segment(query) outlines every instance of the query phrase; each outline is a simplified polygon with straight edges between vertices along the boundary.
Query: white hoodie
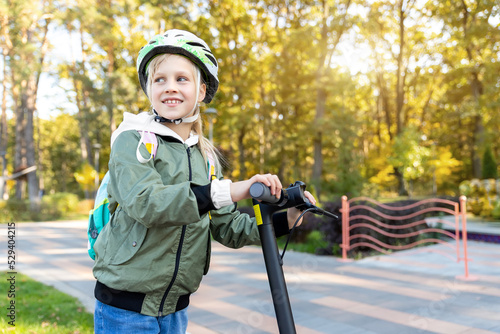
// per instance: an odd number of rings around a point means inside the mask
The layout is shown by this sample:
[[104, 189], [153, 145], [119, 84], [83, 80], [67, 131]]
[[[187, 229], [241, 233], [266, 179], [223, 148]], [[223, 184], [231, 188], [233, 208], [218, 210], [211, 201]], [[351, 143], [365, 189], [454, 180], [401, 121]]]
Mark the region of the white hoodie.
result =
[[186, 144], [191, 147], [198, 143], [198, 135], [192, 135], [185, 141], [174, 131], [167, 127], [155, 121], [155, 116], [147, 112], [143, 112], [138, 114], [133, 114], [128, 112], [124, 112], [123, 116], [123, 122], [119, 126], [113, 133], [111, 137], [111, 148], [118, 135], [125, 131], [134, 130], [151, 132], [163, 136], [168, 136], [173, 137]]

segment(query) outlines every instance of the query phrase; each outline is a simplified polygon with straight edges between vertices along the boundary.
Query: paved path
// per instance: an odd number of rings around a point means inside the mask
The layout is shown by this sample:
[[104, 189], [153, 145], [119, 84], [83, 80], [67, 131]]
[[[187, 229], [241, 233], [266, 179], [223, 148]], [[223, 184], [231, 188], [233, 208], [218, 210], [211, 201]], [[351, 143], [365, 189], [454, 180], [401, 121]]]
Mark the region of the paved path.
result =
[[[458, 333], [463, 334], [500, 333], [500, 244], [469, 242], [469, 280], [462, 280], [465, 273], [463, 260], [458, 263], [439, 253], [432, 252], [406, 251], [387, 256], [379, 256], [352, 262], [343, 262], [336, 258], [289, 252], [285, 256], [285, 271], [297, 329], [299, 334], [326, 333], [356, 334], [361, 333]], [[260, 247], [248, 247], [238, 250], [231, 250], [214, 242], [211, 269], [198, 292], [194, 295], [189, 309], [190, 321], [188, 331], [192, 334], [233, 333], [278, 333]], [[34, 223], [17, 223], [18, 270], [34, 278], [79, 298], [90, 312], [93, 308], [93, 293], [94, 279], [91, 272], [92, 261], [86, 253], [86, 221], [78, 222]], [[449, 253], [452, 257], [454, 253], [444, 246], [433, 246], [425, 249]], [[6, 226], [4, 225], [0, 243], [6, 245]]]

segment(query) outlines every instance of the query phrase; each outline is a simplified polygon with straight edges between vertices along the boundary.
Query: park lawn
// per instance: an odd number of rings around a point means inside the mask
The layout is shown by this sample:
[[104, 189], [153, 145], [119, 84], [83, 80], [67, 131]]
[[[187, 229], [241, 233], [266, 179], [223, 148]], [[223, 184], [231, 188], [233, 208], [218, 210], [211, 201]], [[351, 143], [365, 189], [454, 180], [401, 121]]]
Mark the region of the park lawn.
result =
[[[2, 311], [0, 315], [0, 333], [31, 333], [78, 334], [93, 333], [93, 315], [87, 312], [82, 304], [75, 298], [67, 295], [59, 291], [52, 287], [45, 285], [19, 273], [15, 273], [15, 298], [9, 298], [9, 291], [11, 288], [11, 284], [8, 280], [12, 275], [2, 271], [2, 277], [0, 281], [0, 290], [2, 294], [0, 297], [0, 308]], [[15, 328], [8, 323], [12, 320], [8, 317], [9, 310], [8, 309], [13, 299], [15, 302]]]

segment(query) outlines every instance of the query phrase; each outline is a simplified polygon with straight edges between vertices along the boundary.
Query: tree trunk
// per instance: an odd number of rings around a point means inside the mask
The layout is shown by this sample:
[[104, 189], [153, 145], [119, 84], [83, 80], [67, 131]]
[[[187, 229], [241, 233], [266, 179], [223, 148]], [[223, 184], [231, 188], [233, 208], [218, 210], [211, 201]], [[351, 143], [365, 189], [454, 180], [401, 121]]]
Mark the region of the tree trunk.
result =
[[405, 29], [404, 25], [405, 17], [405, 13], [403, 7], [404, 0], [401, 0], [399, 8], [399, 36], [400, 40], [399, 47], [399, 53], [397, 58], [396, 87], [396, 135], [402, 134], [403, 124], [403, 117], [404, 95], [404, 90], [403, 67], [403, 55], [405, 44]]
[[[328, 1], [322, 1], [322, 11], [321, 36], [318, 42], [320, 51], [318, 61], [318, 69], [316, 73], [317, 86], [316, 91], [316, 111], [314, 121], [316, 126], [320, 125], [325, 114], [327, 95], [323, 87], [324, 83], [324, 78], [328, 78], [328, 72], [330, 68], [332, 56], [344, 32], [347, 28], [346, 20], [351, 2], [351, 0], [346, 0], [343, 15], [339, 15], [338, 19], [341, 23], [337, 31], [329, 31], [329, 23], [331, 19], [330, 6]], [[315, 187], [317, 199], [320, 200], [321, 196], [321, 181], [323, 170], [322, 139], [322, 131], [319, 130], [313, 140], [314, 150], [314, 163], [312, 175], [312, 182]], [[329, 35], [334, 36], [334, 40], [330, 40]]]
[[2, 164], [1, 177], [2, 177], [0, 187], [0, 200], [6, 199], [7, 190], [6, 185], [6, 179], [5, 181], [6, 173], [7, 161], [6, 157], [7, 151], [8, 134], [7, 113], [7, 67], [5, 63], [6, 57], [8, 53], [6, 48], [4, 48], [3, 53], [3, 67], [2, 71], [3, 75], [2, 80], [2, 92], [1, 113], [2, 111], [0, 122], [0, 158], [2, 159], [0, 162]]
[[[474, 70], [472, 74], [471, 73], [472, 78], [470, 81], [471, 90], [477, 109], [476, 113], [473, 117], [473, 134], [472, 157], [472, 162], [473, 174], [475, 178], [482, 178], [482, 168], [481, 153], [484, 147], [484, 141], [485, 133], [483, 122], [483, 118], [480, 109], [480, 104], [479, 100], [483, 92], [482, 84], [479, 78], [478, 73]], [[472, 55], [470, 50], [468, 48], [469, 60], [472, 60]]]
[[244, 139], [246, 131], [246, 127], [242, 127], [238, 136], [238, 143], [239, 157], [240, 171], [239, 176], [239, 180], [245, 180], [247, 172], [245, 164], [246, 157], [245, 152]]
[[[82, 80], [78, 80], [77, 77], [79, 70], [75, 58], [72, 52], [72, 72], [73, 84], [76, 95], [76, 102], [78, 110], [77, 117], [79, 124], [81, 157], [83, 162], [86, 162], [92, 166], [94, 165], [94, 161], [92, 153], [92, 147], [89, 135], [89, 115], [88, 98], [89, 94], [87, 88]], [[80, 28], [80, 42], [82, 57], [81, 69], [83, 72], [83, 76], [86, 77], [86, 52], [84, 46], [84, 41], [83, 39], [84, 33], [82, 25]], [[71, 39], [71, 30], [68, 28]]]
[[[405, 80], [403, 58], [405, 43], [405, 29], [404, 22], [406, 17], [405, 15], [404, 0], [400, 0], [399, 5], [399, 53], [397, 58], [396, 87], [396, 136], [400, 135], [403, 131], [405, 125], [403, 121], [404, 117], [403, 112], [405, 96]], [[408, 190], [406, 186], [403, 174], [400, 170], [396, 170], [395, 174], [398, 181], [399, 195], [403, 196], [408, 195]]]
[[475, 115], [473, 121], [473, 141], [474, 143], [472, 151], [472, 165], [474, 178], [482, 179], [482, 166], [481, 155], [480, 153], [484, 145], [484, 128], [482, 119], [481, 115]]
[[385, 84], [384, 76], [382, 72], [377, 73], [377, 81], [379, 85], [381, 102], [382, 106], [382, 109], [384, 113], [384, 118], [388, 133], [389, 138], [392, 143], [392, 141], [394, 136], [392, 130], [391, 109], [389, 101], [389, 98]]
[[[20, 104], [17, 106], [16, 111], [15, 141], [14, 160], [14, 172], [18, 172], [28, 167], [26, 159], [26, 139], [25, 130], [26, 124], [25, 115], [26, 105], [27, 101], [26, 92], [23, 92], [20, 97]], [[21, 179], [16, 180], [16, 189], [15, 193], [17, 199], [24, 199], [25, 185], [26, 183], [24, 178], [19, 178]], [[26, 80], [21, 85], [26, 84]]]
[[[106, 46], [106, 50], [108, 59], [107, 76], [106, 84], [107, 86], [107, 99], [106, 104], [107, 110], [109, 114], [110, 128], [111, 133], [116, 130], [116, 125], [114, 115], [114, 102], [113, 97], [114, 81], [115, 59], [115, 45], [113, 40], [109, 40]], [[108, 18], [109, 27], [111, 28], [115, 25], [114, 18], [111, 14]], [[109, 0], [107, 4], [107, 8], [111, 11], [113, 1]]]
[[[27, 97], [26, 106], [24, 113], [26, 117], [25, 137], [26, 145], [26, 158], [27, 166], [29, 167], [38, 165], [37, 164], [34, 139], [34, 117], [36, 93], [36, 77], [32, 74], [29, 79], [27, 87], [27, 93], [24, 95]], [[30, 208], [34, 211], [39, 210], [40, 203], [39, 182], [37, 170], [27, 174], [28, 195], [30, 202]]]
[[401, 196], [408, 196], [408, 190], [406, 187], [403, 175], [399, 169], [395, 169], [394, 174], [395, 175], [397, 180], [398, 180], [398, 194]]
[[[322, 131], [316, 128], [316, 133], [313, 140], [314, 156], [314, 162], [312, 174], [312, 182], [315, 188], [316, 195], [319, 201], [321, 194], [321, 179], [323, 171], [322, 139]], [[316, 127], [320, 125], [324, 116], [325, 111], [326, 99], [326, 93], [323, 89], [318, 89], [317, 92], [316, 106], [315, 123]]]
[[[477, 68], [473, 68], [471, 74], [469, 81], [472, 95], [474, 99], [477, 112], [474, 116], [473, 132], [472, 159], [472, 171], [475, 178], [482, 178], [482, 173], [481, 154], [484, 144], [484, 133], [483, 118], [481, 113], [479, 104], [480, 98], [483, 93], [483, 87]], [[464, 0], [461, 1], [462, 7], [462, 15], [463, 13], [462, 25], [464, 36], [464, 40], [468, 40], [470, 26], [476, 19], [475, 14], [472, 14]], [[472, 64], [476, 63], [473, 53], [473, 45], [469, 44], [465, 46], [469, 62]]]

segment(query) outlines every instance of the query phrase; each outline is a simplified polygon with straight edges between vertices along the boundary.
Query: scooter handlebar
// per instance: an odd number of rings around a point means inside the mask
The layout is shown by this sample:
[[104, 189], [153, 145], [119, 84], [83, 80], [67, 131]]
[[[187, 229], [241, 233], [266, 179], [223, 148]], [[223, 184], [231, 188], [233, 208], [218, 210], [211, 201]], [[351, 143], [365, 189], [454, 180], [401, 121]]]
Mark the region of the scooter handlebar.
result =
[[[271, 204], [275, 204], [279, 202], [280, 200], [275, 196], [271, 194], [270, 188], [259, 182], [255, 182], [257, 183], [252, 184], [250, 188], [250, 194], [254, 199]], [[283, 196], [283, 190], [280, 197], [281, 199]]]
[[259, 182], [254, 183], [250, 188], [250, 195], [255, 199], [261, 201], [266, 204], [283, 207], [284, 208], [295, 207], [302, 211], [309, 209], [313, 214], [324, 215], [337, 220], [339, 217], [332, 213], [322, 209], [310, 203], [310, 201], [305, 197], [304, 193], [306, 186], [304, 182], [298, 181], [286, 189], [282, 189], [281, 194], [279, 198], [271, 194], [269, 187]]

